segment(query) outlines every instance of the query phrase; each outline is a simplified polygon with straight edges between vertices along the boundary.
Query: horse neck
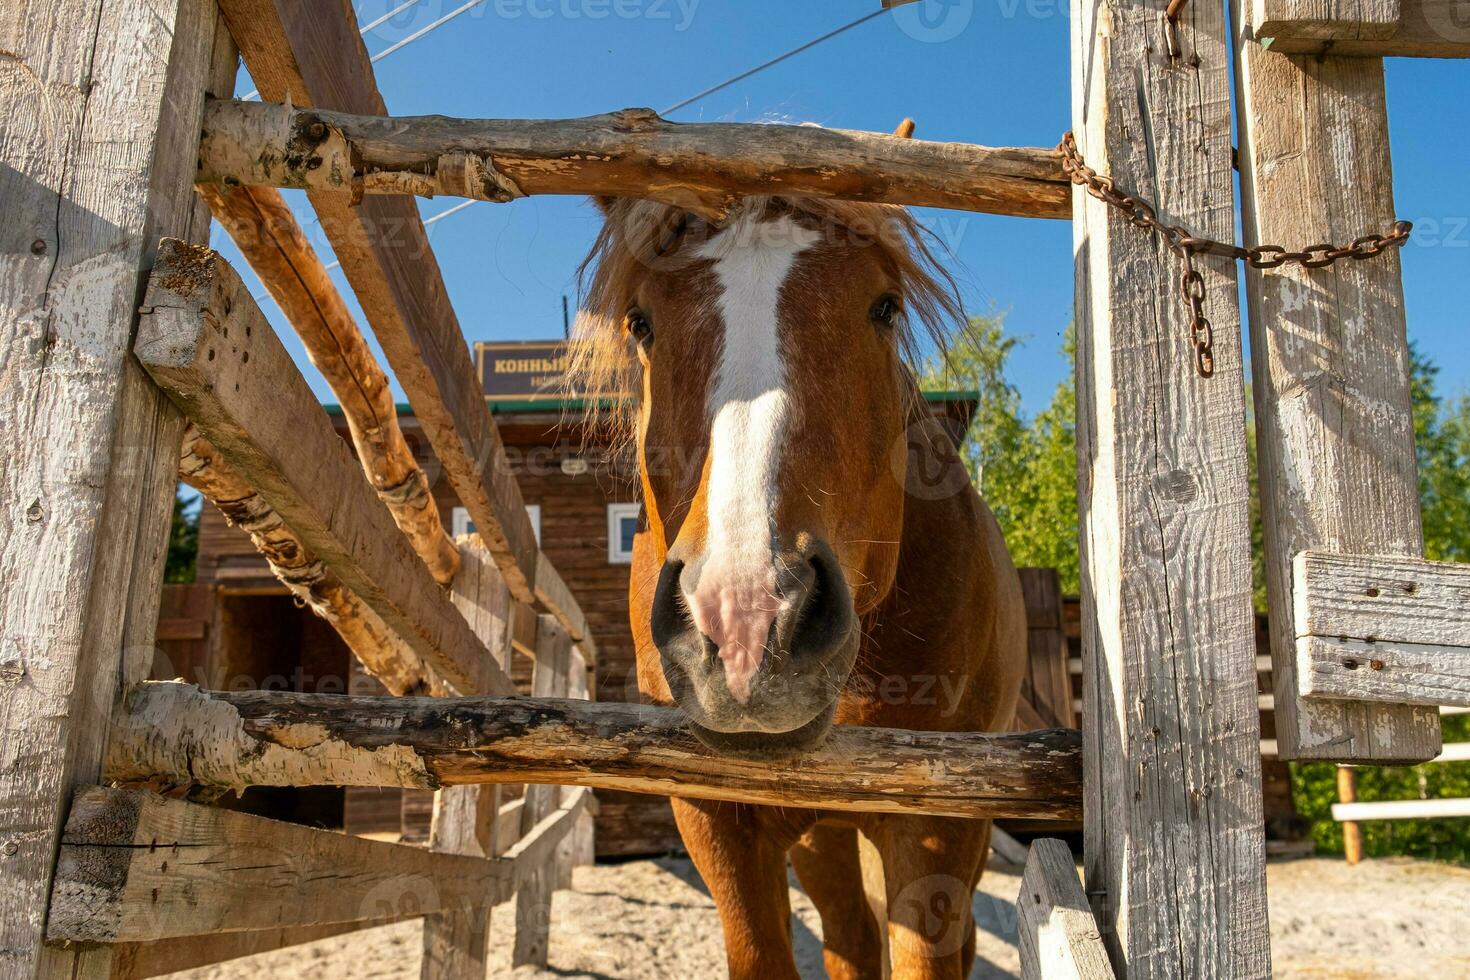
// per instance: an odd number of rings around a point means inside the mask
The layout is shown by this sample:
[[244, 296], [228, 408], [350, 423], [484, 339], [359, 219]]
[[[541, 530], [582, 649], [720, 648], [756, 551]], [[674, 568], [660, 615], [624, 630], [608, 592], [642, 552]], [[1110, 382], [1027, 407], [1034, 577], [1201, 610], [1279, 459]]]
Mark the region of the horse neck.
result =
[[[957, 491], [936, 496], [910, 493], [905, 498], [897, 571], [892, 589], [871, 615], [871, 628], [880, 632], [885, 622], [909, 624], [921, 621], [934, 625], [968, 602], [979, 585], [976, 556], [988, 548], [987, 525], [978, 493], [967, 478]], [[941, 451], [953, 451], [947, 447], [938, 449], [924, 441], [918, 452], [924, 457], [914, 462], [933, 465]]]

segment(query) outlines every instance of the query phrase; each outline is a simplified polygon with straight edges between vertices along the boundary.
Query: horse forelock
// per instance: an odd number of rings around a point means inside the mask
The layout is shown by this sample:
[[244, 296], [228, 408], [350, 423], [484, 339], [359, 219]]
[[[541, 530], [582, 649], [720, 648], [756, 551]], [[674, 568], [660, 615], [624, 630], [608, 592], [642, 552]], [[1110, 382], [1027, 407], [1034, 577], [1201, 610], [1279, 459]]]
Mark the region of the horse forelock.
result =
[[623, 392], [623, 397], [585, 397], [586, 431], [610, 435], [615, 448], [628, 444], [635, 436], [641, 386], [640, 365], [622, 325], [642, 277], [716, 258], [722, 239], [750, 233], [754, 227], [789, 216], [795, 223], [818, 234], [817, 243], [854, 244], [878, 248], [897, 275], [903, 291], [904, 314], [896, 326], [895, 342], [911, 372], [901, 381], [917, 396], [912, 374], [927, 344], [943, 352], [951, 329], [964, 323], [954, 278], [941, 266], [931, 234], [904, 207], [821, 198], [780, 196], [746, 198], [733, 208], [727, 221], [717, 228], [681, 208], [655, 201], [623, 198], [600, 202], [606, 219], [579, 271], [580, 300], [566, 377], [567, 395], [577, 398]]

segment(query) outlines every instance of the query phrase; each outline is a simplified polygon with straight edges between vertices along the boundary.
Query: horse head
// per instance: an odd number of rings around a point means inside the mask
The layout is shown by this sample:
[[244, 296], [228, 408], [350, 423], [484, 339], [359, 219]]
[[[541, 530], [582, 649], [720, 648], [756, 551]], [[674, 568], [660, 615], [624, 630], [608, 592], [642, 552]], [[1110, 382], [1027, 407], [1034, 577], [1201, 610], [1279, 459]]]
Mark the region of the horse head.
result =
[[666, 203], [623, 199], [599, 201], [607, 220], [583, 271], [591, 270], [574, 345], [572, 378], [581, 391], [637, 393], [623, 405], [625, 429], [636, 444], [650, 544], [658, 570], [649, 619], [669, 697], [686, 713], [698, 738], [716, 749], [749, 755], [799, 751], [824, 737], [859, 651], [862, 622], [892, 590], [898, 562], [913, 423], [924, 415], [910, 366], [916, 337], [924, 328], [935, 334], [960, 313], [952, 282], [936, 265], [916, 222], [903, 208], [806, 198], [747, 198], [719, 226]]

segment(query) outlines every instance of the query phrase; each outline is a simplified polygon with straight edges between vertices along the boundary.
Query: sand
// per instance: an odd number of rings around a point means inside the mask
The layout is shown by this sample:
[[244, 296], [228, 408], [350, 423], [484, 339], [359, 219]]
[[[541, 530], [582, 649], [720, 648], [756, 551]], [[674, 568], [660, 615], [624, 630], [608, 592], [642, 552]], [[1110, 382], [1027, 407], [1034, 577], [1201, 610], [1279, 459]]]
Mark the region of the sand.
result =
[[[1276, 977], [1327, 980], [1470, 977], [1470, 869], [1406, 860], [1377, 860], [1351, 868], [1336, 859], [1318, 858], [1273, 863], [1268, 870], [1274, 966]], [[668, 859], [577, 868], [573, 890], [557, 893], [553, 909], [550, 970], [516, 970], [516, 980], [564, 980], [568, 978], [629, 978], [633, 980], [717, 978], [725, 975], [718, 914], [688, 860]], [[421, 925], [407, 921], [173, 975], [181, 980], [242, 980], [269, 976], [286, 980], [410, 980], [419, 976]], [[972, 978], [1006, 978], [1018, 976], [1012, 903], [1019, 886], [1019, 868], [995, 866], [986, 874], [975, 897], [980, 957]], [[803, 978], [822, 978], [819, 917], [793, 879], [791, 896], [798, 967]], [[492, 917], [490, 976], [507, 976], [513, 910], [503, 904]]]

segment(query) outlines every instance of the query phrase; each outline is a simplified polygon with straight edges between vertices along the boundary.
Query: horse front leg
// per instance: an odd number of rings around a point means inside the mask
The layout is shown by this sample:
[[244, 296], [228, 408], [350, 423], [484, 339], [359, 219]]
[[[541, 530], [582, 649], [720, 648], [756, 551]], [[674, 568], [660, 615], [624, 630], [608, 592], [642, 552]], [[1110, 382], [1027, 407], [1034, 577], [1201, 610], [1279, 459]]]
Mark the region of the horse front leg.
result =
[[719, 911], [723, 929], [729, 977], [733, 980], [798, 980], [791, 937], [791, 913], [786, 872], [787, 850], [814, 820], [814, 816], [745, 804], [675, 798], [671, 801], [680, 834]]
[[880, 818], [870, 834], [882, 858], [888, 909], [889, 946], [893, 980], [965, 980], [973, 964], [976, 944], [972, 900], [989, 846], [990, 822], [926, 816]]

